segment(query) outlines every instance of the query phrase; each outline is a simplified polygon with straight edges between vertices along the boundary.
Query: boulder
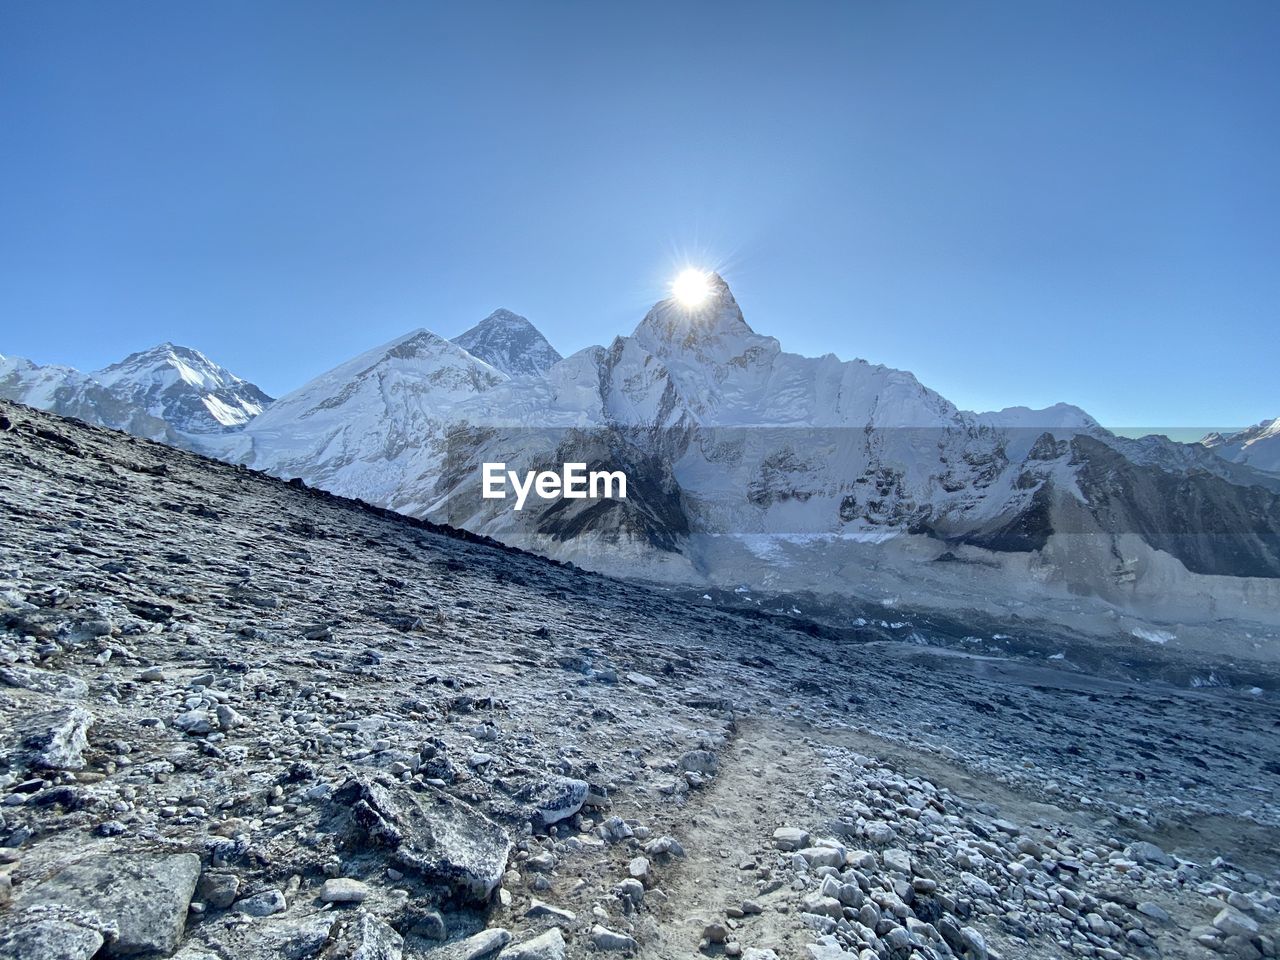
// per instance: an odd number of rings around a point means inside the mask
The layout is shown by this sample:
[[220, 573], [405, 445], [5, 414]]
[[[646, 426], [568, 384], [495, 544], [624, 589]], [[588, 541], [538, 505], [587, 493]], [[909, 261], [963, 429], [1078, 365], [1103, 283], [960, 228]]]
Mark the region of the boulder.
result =
[[116, 854], [91, 857], [72, 864], [39, 885], [21, 899], [24, 908], [41, 905], [71, 908], [100, 918], [104, 924], [115, 924], [119, 935], [105, 946], [104, 956], [113, 957], [151, 953], [172, 954], [183, 935], [188, 909], [200, 874], [200, 858], [192, 853], [166, 855], [136, 854]]
[[358, 880], [349, 878], [330, 878], [323, 884], [320, 894], [321, 902], [328, 903], [346, 904], [353, 903], [361, 903], [369, 896], [370, 890], [366, 884]]
[[636, 949], [638, 945], [636, 940], [628, 935], [611, 930], [599, 924], [593, 926], [590, 935], [590, 942], [600, 951], [630, 951]]
[[774, 831], [773, 838], [776, 846], [782, 851], [794, 851], [802, 849], [809, 845], [811, 838], [807, 831], [792, 827], [780, 827]]
[[451, 960], [480, 960], [495, 953], [509, 944], [511, 939], [510, 932], [502, 928], [490, 928], [482, 931], [447, 947], [442, 953]]
[[559, 927], [554, 927], [549, 930], [528, 940], [507, 947], [499, 955], [499, 960], [564, 960], [566, 953], [566, 944]]
[[28, 732], [24, 743], [32, 751], [31, 762], [33, 767], [52, 770], [79, 770], [85, 767], [83, 752], [88, 745], [87, 732], [93, 721], [91, 714], [80, 706], [72, 706], [29, 718], [27, 726]]
[[498, 886], [505, 871], [512, 841], [504, 830], [473, 807], [428, 784], [415, 791], [403, 786], [388, 787], [372, 779], [352, 778], [335, 793], [331, 802], [339, 812], [349, 816], [349, 827], [359, 842], [387, 850], [398, 867], [415, 873], [427, 882], [448, 887], [450, 894], [466, 901], [486, 901]]
[[329, 938], [332, 945], [324, 954], [325, 960], [402, 960], [403, 950], [403, 939], [399, 933], [384, 921], [363, 910], [352, 919], [340, 918], [330, 931]]
[[66, 921], [47, 919], [23, 924], [0, 934], [0, 960], [89, 960], [104, 946], [104, 937], [99, 931]]
[[551, 774], [528, 780], [516, 789], [510, 796], [519, 818], [531, 821], [535, 829], [543, 829], [574, 815], [581, 809], [589, 793], [589, 784], [583, 780]]

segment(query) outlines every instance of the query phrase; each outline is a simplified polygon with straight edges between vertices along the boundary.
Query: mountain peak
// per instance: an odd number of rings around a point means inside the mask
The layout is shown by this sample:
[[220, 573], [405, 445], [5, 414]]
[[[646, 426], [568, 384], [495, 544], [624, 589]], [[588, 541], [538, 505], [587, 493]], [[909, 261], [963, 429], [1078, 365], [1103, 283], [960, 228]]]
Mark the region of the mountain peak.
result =
[[644, 347], [659, 355], [666, 355], [674, 349], [691, 350], [706, 358], [727, 351], [736, 356], [736, 347], [744, 347], [754, 340], [773, 340], [760, 337], [746, 322], [742, 312], [728, 284], [718, 273], [710, 272], [706, 275], [707, 297], [697, 304], [689, 304], [674, 296], [657, 302], [649, 311], [633, 333], [633, 337]]
[[210, 359], [199, 350], [166, 341], [153, 347], [136, 352], [91, 374], [94, 379], [108, 387], [122, 381], [135, 381], [143, 379], [171, 379], [175, 376], [193, 387], [203, 389], [216, 389], [242, 383], [241, 379]]
[[479, 323], [451, 341], [472, 355], [510, 376], [541, 376], [562, 357], [542, 334], [528, 319], [505, 308], [499, 308]]

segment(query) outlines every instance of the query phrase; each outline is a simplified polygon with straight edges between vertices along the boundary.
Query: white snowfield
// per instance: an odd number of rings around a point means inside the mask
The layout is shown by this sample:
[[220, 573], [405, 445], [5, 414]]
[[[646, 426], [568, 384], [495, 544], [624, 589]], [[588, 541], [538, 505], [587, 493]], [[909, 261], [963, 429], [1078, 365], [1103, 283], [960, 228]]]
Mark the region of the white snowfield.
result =
[[[341, 364], [259, 411], [250, 397], [226, 397], [244, 383], [202, 358], [166, 357], [161, 365], [126, 361], [95, 382], [148, 398], [155, 382], [199, 393], [212, 429], [183, 428], [162, 439], [408, 514], [445, 522], [595, 569], [656, 580], [881, 599], [908, 596], [912, 604], [1043, 616], [1114, 631], [1117, 612], [1180, 623], [1280, 622], [1280, 561], [1271, 545], [1275, 527], [1239, 530], [1248, 549], [1220, 550], [1212, 539], [1182, 537], [1198, 522], [1160, 477], [1222, 479], [1192, 503], [1217, 502], [1228, 523], [1270, 512], [1280, 481], [1200, 445], [1116, 438], [1076, 406], [966, 413], [904, 371], [859, 360], [799, 356], [750, 328], [724, 280], [713, 276], [713, 297], [694, 311], [668, 299], [655, 305], [630, 334], [562, 358], [528, 320], [502, 309], [452, 341], [420, 328]], [[499, 461], [522, 473], [577, 462], [629, 472], [629, 498], [615, 503], [529, 503], [523, 511], [481, 495], [481, 465]], [[2, 361], [0, 391], [15, 377], [47, 409], [52, 383], [83, 375]], [[1172, 629], [1180, 642], [1196, 643], [1194, 629]]]
[[1280, 417], [1263, 421], [1250, 428], [1231, 435], [1211, 434], [1202, 439], [1199, 443], [1232, 462], [1243, 464], [1262, 470], [1280, 473]]

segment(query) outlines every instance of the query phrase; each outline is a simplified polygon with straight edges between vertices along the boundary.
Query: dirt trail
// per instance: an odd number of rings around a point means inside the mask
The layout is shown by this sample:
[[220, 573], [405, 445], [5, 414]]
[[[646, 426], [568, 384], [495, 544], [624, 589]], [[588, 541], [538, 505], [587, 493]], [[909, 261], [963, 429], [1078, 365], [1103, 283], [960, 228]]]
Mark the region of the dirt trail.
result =
[[[822, 768], [812, 748], [800, 741], [801, 730], [788, 724], [750, 718], [739, 724], [738, 734], [720, 754], [720, 771], [708, 787], [693, 795], [684, 810], [687, 818], [684, 836], [687, 859], [664, 877], [664, 890], [669, 897], [658, 939], [641, 951], [640, 956], [666, 959], [694, 957], [706, 923], [715, 922], [733, 924], [728, 934], [746, 947], [773, 948], [780, 957], [801, 957], [811, 936], [791, 911], [794, 892], [787, 886], [762, 896], [757, 889], [761, 868], [769, 868], [776, 856], [771, 839], [774, 829], [800, 819], [811, 820], [817, 807], [812, 800], [815, 772]], [[764, 908], [761, 914], [726, 920], [726, 907], [740, 907], [749, 898]], [[708, 955], [723, 954], [721, 948], [713, 948]]]

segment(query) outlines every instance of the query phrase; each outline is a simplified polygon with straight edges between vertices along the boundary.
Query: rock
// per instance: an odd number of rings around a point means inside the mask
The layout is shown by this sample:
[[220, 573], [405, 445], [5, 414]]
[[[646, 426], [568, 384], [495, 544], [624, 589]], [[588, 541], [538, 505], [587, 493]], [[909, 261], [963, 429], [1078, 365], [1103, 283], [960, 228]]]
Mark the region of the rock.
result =
[[548, 918], [557, 923], [573, 923], [576, 919], [576, 913], [547, 903], [531, 897], [530, 905], [525, 914], [528, 918]]
[[1250, 938], [1239, 935], [1226, 936], [1222, 946], [1225, 952], [1238, 960], [1261, 960], [1263, 954]]
[[261, 918], [282, 912], [287, 909], [287, 901], [283, 892], [277, 889], [269, 889], [245, 898], [235, 903], [233, 908], [235, 912], [248, 916]]
[[882, 821], [870, 821], [865, 825], [864, 834], [868, 840], [874, 844], [882, 846], [892, 842], [896, 839], [897, 833], [891, 825]]
[[705, 750], [694, 750], [688, 752], [681, 757], [677, 765], [679, 770], [686, 772], [692, 772], [709, 776], [717, 773], [719, 764], [718, 757], [713, 752]]
[[590, 785], [583, 780], [554, 775], [549, 775], [520, 787], [511, 798], [522, 807], [536, 829], [546, 827], [573, 816], [581, 809], [588, 795]]
[[100, 918], [104, 924], [114, 924], [118, 929], [118, 937], [106, 946], [105, 955], [110, 957], [144, 953], [170, 954], [175, 950], [182, 936], [190, 903], [200, 874], [200, 857], [185, 853], [172, 855], [116, 854], [91, 857], [72, 864], [37, 886], [20, 900], [22, 908], [44, 905], [76, 909]]
[[826, 867], [839, 868], [843, 867], [845, 854], [843, 848], [825, 847], [808, 847], [798, 851], [799, 855], [812, 867]]
[[31, 732], [25, 739], [25, 745], [33, 751], [31, 762], [33, 767], [54, 770], [82, 770], [86, 764], [82, 754], [88, 745], [87, 732], [93, 721], [92, 715], [82, 707], [74, 706], [54, 711], [31, 718], [30, 725]]
[[1137, 912], [1161, 924], [1167, 924], [1171, 922], [1171, 917], [1164, 909], [1154, 902], [1146, 901], [1138, 904], [1136, 908]]
[[592, 927], [590, 934], [590, 941], [598, 950], [615, 951], [630, 951], [636, 949], [638, 945], [635, 939], [627, 935], [613, 931], [601, 925], [597, 924]]
[[771, 949], [753, 948], [748, 948], [741, 954], [742, 960], [779, 960], [775, 951]]
[[353, 778], [335, 793], [331, 802], [339, 811], [349, 811], [351, 829], [362, 843], [389, 850], [397, 866], [420, 875], [425, 881], [449, 886], [452, 892], [474, 901], [485, 901], [498, 886], [505, 870], [512, 843], [504, 830], [468, 804], [428, 784], [420, 793], [401, 787], [389, 788], [373, 780]]
[[229, 731], [238, 727], [245, 723], [245, 718], [230, 706], [226, 704], [219, 704], [216, 708], [215, 712], [218, 726], [222, 731]]
[[1230, 905], [1224, 907], [1213, 919], [1213, 926], [1228, 936], [1239, 936], [1247, 938], [1257, 937], [1260, 929], [1256, 921]]
[[196, 890], [197, 899], [216, 909], [226, 909], [234, 903], [239, 894], [241, 882], [235, 873], [206, 871], [200, 878]]
[[14, 664], [0, 667], [0, 684], [69, 699], [80, 699], [88, 693], [88, 684], [78, 678], [51, 671], [30, 668]]
[[506, 947], [511, 939], [510, 932], [503, 928], [493, 928], [484, 930], [453, 945], [449, 952], [449, 957], [458, 960], [480, 960]]
[[42, 919], [16, 926], [0, 934], [0, 960], [89, 960], [97, 954], [104, 944], [104, 937], [99, 931], [63, 920]]
[[965, 927], [960, 930], [961, 944], [960, 955], [966, 960], [988, 960], [988, 949], [981, 933], [972, 927]]
[[800, 908], [802, 912], [822, 916], [830, 917], [835, 920], [840, 920], [843, 916], [843, 907], [840, 901], [832, 897], [826, 896], [820, 893], [814, 893], [805, 896], [801, 902]]
[[539, 873], [548, 873], [555, 869], [556, 863], [556, 858], [550, 851], [542, 851], [528, 858], [525, 862], [524, 867], [531, 871]]
[[180, 714], [174, 718], [173, 725], [176, 729], [193, 736], [202, 736], [211, 733], [216, 729], [215, 724], [207, 710], [195, 709]]
[[644, 857], [636, 857], [631, 860], [628, 866], [628, 873], [634, 878], [643, 881], [649, 876], [650, 870], [650, 865], [648, 859]]
[[882, 857], [885, 866], [888, 870], [910, 876], [912, 875], [911, 860], [910, 855], [905, 851], [897, 849], [891, 849], [885, 851]]
[[447, 927], [441, 913], [433, 908], [427, 908], [417, 915], [410, 925], [413, 933], [429, 940], [442, 941], [448, 938]]
[[600, 827], [601, 835], [607, 842], [616, 843], [634, 836], [632, 829], [621, 817], [615, 815], [608, 818]]
[[1174, 869], [1177, 865], [1176, 861], [1155, 844], [1145, 841], [1137, 841], [1126, 848], [1125, 854], [1141, 864], [1155, 864]]
[[326, 880], [320, 892], [321, 901], [327, 903], [352, 904], [363, 902], [369, 896], [370, 890], [366, 884], [356, 879], [338, 877]]
[[558, 927], [553, 928], [533, 938], [505, 948], [499, 955], [499, 960], [564, 960], [566, 953], [566, 945], [563, 935]]
[[683, 847], [674, 837], [664, 836], [648, 841], [644, 847], [645, 854], [650, 857], [671, 857], [682, 858], [686, 855]]
[[796, 851], [808, 846], [811, 838], [809, 833], [801, 829], [789, 827], [782, 827], [774, 830], [773, 837], [776, 846], [782, 851]]
[[166, 680], [166, 675], [162, 668], [158, 666], [152, 666], [142, 671], [138, 677], [139, 681], [146, 682], [162, 682]]
[[399, 933], [384, 921], [363, 910], [353, 919], [340, 918], [330, 930], [329, 939], [332, 944], [324, 954], [325, 960], [403, 960], [403, 939]]

